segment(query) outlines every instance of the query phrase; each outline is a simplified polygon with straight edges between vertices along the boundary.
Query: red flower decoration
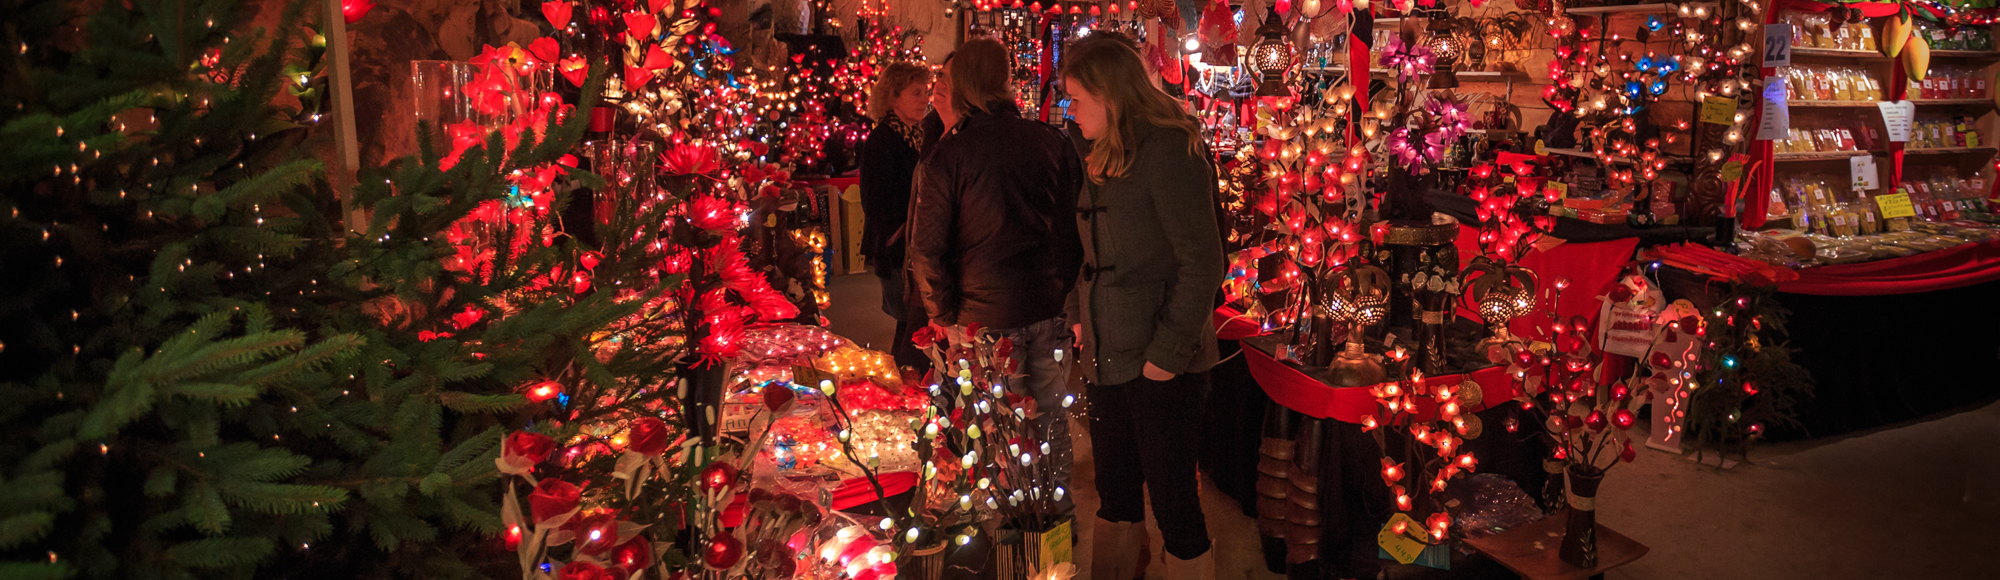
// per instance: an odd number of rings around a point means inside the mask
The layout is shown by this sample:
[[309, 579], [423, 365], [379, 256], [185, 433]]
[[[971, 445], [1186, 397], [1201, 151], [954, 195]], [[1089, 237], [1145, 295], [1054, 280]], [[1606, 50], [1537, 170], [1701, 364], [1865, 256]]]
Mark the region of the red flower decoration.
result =
[[588, 75], [588, 63], [583, 57], [561, 59], [557, 61], [557, 67], [562, 76], [573, 85], [579, 87], [586, 82]]
[[628, 436], [629, 445], [627, 449], [641, 454], [651, 456], [663, 453], [672, 443], [670, 431], [665, 423], [659, 419], [651, 417], [644, 417], [632, 422]]
[[712, 570], [727, 570], [733, 567], [742, 557], [744, 553], [744, 544], [725, 529], [712, 538], [702, 553], [702, 563]]
[[631, 37], [643, 40], [652, 36], [653, 30], [657, 24], [657, 19], [653, 15], [640, 12], [628, 12], [622, 16], [627, 26], [627, 32]]
[[572, 561], [564, 566], [559, 572], [557, 580], [623, 580], [623, 578], [612, 571], [597, 565], [582, 561]]
[[613, 549], [611, 553], [610, 561], [620, 568], [631, 570], [638, 570], [650, 566], [654, 560], [651, 545], [642, 537], [636, 537], [631, 540]]
[[546, 19], [558, 30], [564, 29], [570, 24], [572, 17], [573, 5], [565, 1], [547, 1], [542, 4], [541, 10]]
[[542, 462], [552, 453], [555, 447], [555, 443], [553, 439], [545, 435], [524, 431], [518, 431], [508, 436], [503, 445], [503, 459], [518, 459], [529, 465]]
[[926, 326], [913, 332], [912, 338], [913, 344], [919, 348], [929, 349], [936, 343], [937, 338], [933, 327]]
[[366, 16], [376, 5], [372, 0], [342, 0], [341, 7], [341, 11], [346, 24], [354, 24]]
[[702, 491], [712, 493], [716, 491], [733, 487], [737, 478], [737, 473], [733, 466], [726, 462], [717, 461], [712, 463], [701, 472], [698, 483]]
[[[738, 223], [738, 213], [733, 204], [719, 198], [708, 196], [699, 196], [690, 201], [687, 214], [691, 223], [701, 229], [713, 231], [723, 231], [734, 230]], [[725, 245], [721, 247], [732, 247]]]
[[552, 477], [542, 479], [529, 498], [531, 513], [536, 524], [542, 524], [577, 509], [580, 501], [580, 489], [572, 484]]
[[542, 37], [531, 42], [528, 46], [528, 52], [542, 63], [556, 63], [560, 57], [561, 47], [555, 39], [547, 37]]
[[681, 143], [662, 155], [663, 168], [667, 173], [677, 175], [703, 175], [713, 173], [720, 170], [720, 161], [717, 151], [712, 148]]
[[460, 312], [452, 315], [449, 320], [452, 325], [459, 330], [463, 330], [480, 321], [485, 315], [484, 311], [472, 305], [468, 305]]
[[588, 515], [581, 515], [571, 520], [567, 525], [575, 535], [576, 547], [578, 551], [586, 555], [595, 556], [605, 554], [618, 545], [618, 522], [611, 512], [599, 512]]
[[626, 66], [625, 77], [626, 90], [631, 91], [635, 91], [641, 89], [652, 80], [654, 74], [650, 70], [640, 67]]
[[649, 50], [642, 63], [642, 67], [648, 70], [659, 70], [671, 67], [676, 60], [673, 58], [656, 44], [650, 46]]
[[1624, 302], [1630, 300], [1635, 294], [1633, 290], [1623, 283], [1614, 285], [1610, 293], [1610, 297], [1613, 302]]

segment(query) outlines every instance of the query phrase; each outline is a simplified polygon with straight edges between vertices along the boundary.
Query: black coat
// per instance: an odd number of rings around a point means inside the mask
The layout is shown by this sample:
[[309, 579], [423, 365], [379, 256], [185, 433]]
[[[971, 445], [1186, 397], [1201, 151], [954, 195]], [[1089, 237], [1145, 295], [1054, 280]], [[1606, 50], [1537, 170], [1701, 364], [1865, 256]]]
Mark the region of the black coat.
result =
[[994, 102], [987, 112], [965, 116], [951, 133], [941, 138], [920, 164], [910, 219], [909, 267], [925, 312], [933, 321], [949, 325], [977, 323], [992, 328], [1016, 328], [1061, 315], [1083, 257], [1072, 209], [1084, 179], [1081, 161], [1064, 135], [1053, 127], [1021, 117], [1013, 102]]
[[920, 155], [897, 130], [885, 123], [878, 123], [868, 136], [862, 148], [859, 187], [864, 220], [860, 252], [874, 261], [877, 275], [886, 277], [903, 267], [905, 248], [903, 230], [907, 217], [914, 174]]
[[1216, 217], [1216, 171], [1203, 144], [1191, 149], [1186, 131], [1149, 126], [1138, 128], [1127, 142], [1132, 161], [1125, 176], [1088, 186], [1078, 200], [1076, 217], [1086, 251], [1086, 262], [1070, 304], [1070, 321], [1084, 323], [1082, 365], [1085, 376], [1103, 384], [1121, 384], [1139, 378], [1147, 361], [1172, 374], [1206, 371], [1216, 363], [1218, 354], [1213, 323], [1214, 296], [1224, 279], [1226, 265]]

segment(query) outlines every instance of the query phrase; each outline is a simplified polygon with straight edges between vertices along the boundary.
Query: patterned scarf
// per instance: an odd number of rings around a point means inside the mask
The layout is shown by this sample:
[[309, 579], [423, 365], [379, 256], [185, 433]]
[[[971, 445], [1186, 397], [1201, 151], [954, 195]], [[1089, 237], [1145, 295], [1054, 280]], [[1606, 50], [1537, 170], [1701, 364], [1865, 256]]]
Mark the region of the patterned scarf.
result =
[[921, 129], [904, 123], [897, 114], [887, 115], [886, 124], [902, 136], [911, 149], [921, 151], [922, 135]]

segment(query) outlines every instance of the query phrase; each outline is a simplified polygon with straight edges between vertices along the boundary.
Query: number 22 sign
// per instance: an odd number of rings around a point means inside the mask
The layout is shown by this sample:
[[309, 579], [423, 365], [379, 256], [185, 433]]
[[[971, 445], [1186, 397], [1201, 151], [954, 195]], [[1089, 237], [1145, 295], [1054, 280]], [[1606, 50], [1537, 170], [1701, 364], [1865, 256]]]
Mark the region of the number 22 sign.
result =
[[1790, 66], [1792, 53], [1791, 48], [1794, 31], [1793, 26], [1789, 24], [1773, 23], [1766, 26], [1764, 36], [1763, 67], [1783, 67]]

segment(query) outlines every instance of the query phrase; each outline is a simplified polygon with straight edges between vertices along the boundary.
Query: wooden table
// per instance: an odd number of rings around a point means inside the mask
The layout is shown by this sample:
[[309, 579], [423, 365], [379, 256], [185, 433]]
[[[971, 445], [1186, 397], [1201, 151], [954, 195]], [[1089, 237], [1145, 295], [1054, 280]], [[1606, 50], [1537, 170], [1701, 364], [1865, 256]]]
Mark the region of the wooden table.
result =
[[1562, 580], [1601, 579], [1605, 571], [1637, 560], [1649, 552], [1649, 548], [1600, 524], [1596, 528], [1598, 550], [1597, 567], [1590, 569], [1577, 568], [1561, 561], [1558, 555], [1567, 516], [1563, 511], [1524, 526], [1486, 537], [1465, 540], [1465, 542], [1507, 568], [1530, 580]]

